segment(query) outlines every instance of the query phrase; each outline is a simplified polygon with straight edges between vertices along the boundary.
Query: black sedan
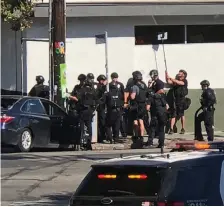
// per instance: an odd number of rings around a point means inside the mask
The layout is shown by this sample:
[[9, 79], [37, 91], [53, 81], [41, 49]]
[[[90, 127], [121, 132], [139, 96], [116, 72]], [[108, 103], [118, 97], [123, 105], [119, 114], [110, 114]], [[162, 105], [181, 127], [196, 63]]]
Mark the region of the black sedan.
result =
[[30, 97], [14, 96], [3, 95], [1, 98], [1, 145], [10, 145], [18, 147], [20, 151], [24, 152], [28, 152], [34, 147], [47, 147], [51, 144], [56, 144], [60, 146], [68, 146], [71, 144], [75, 144], [80, 137], [80, 130], [79, 119], [73, 116], [69, 116], [63, 109], [54, 103], [48, 100], [42, 98], [36, 97]]

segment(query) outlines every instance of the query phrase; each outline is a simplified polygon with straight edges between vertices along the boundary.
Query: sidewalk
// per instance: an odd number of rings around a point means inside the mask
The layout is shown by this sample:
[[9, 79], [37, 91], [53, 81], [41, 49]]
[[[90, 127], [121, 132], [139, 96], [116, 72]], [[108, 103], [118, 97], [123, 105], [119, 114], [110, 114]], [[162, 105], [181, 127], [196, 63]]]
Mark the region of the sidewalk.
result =
[[[130, 147], [132, 143], [131, 137], [129, 137], [125, 139], [120, 139], [118, 144], [99, 144], [101, 143], [92, 144], [92, 146], [93, 150], [97, 151], [106, 150], [123, 150], [130, 149]], [[194, 140], [194, 133], [186, 133], [183, 135], [177, 133], [177, 134], [170, 135], [166, 134], [165, 143], [165, 145], [170, 147], [174, 145], [173, 144], [177, 142], [177, 141]], [[215, 139], [216, 141], [223, 140], [224, 142], [224, 131], [216, 131], [215, 134]], [[147, 141], [147, 137], [144, 137], [144, 141], [146, 142]], [[206, 133], [204, 133], [204, 138], [206, 141]], [[156, 141], [155, 142], [156, 144]]]

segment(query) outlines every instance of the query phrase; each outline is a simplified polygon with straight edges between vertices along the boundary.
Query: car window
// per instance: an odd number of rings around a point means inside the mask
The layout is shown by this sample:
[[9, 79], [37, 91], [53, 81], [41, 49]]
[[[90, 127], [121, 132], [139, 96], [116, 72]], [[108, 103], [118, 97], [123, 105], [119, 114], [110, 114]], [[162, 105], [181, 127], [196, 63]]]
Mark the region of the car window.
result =
[[[129, 196], [156, 196], [160, 189], [161, 183], [161, 169], [149, 167], [127, 167], [123, 168], [103, 167], [95, 167], [91, 171], [83, 181], [79, 188], [78, 187], [76, 196], [103, 196], [101, 195], [108, 196], [118, 197]], [[101, 179], [97, 176], [107, 175], [109, 174], [116, 175], [116, 179]], [[144, 179], [137, 179], [129, 178], [128, 175], [145, 175], [148, 177]]]
[[1, 109], [7, 109], [7, 110], [13, 107], [13, 105], [20, 99], [14, 98], [10, 98], [2, 97], [1, 100]]
[[61, 108], [56, 105], [52, 103], [47, 101], [41, 100], [42, 103], [48, 115], [55, 116], [65, 116], [66, 114]]
[[39, 100], [28, 100], [28, 102], [27, 100], [23, 106], [22, 106], [21, 110], [24, 112], [28, 113], [41, 114], [46, 114], [44, 109]]
[[183, 201], [191, 199], [200, 199], [205, 198], [206, 195], [208, 191], [211, 176], [210, 173], [210, 169], [206, 166], [193, 166], [195, 167], [187, 168], [180, 168], [177, 173], [176, 183], [173, 191], [170, 195], [170, 199]]

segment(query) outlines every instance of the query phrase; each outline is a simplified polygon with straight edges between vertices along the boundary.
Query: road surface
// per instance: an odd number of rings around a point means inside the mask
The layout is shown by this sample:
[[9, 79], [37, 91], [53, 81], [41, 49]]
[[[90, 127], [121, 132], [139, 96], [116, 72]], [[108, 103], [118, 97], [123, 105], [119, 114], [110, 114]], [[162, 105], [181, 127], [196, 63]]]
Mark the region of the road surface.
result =
[[[28, 205], [50, 205], [57, 206], [68, 205], [69, 199], [84, 177], [89, 172], [91, 164], [110, 158], [119, 157], [122, 152], [125, 155], [130, 155], [139, 153], [143, 154], [150, 150], [123, 150], [125, 151], [90, 152], [59, 151], [43, 152], [17, 153], [2, 153], [1, 158], [1, 168], [2, 172], [1, 177], [1, 184], [2, 190], [1, 195], [2, 205], [11, 205], [15, 206]], [[150, 151], [153, 153], [158, 152], [158, 148]]]

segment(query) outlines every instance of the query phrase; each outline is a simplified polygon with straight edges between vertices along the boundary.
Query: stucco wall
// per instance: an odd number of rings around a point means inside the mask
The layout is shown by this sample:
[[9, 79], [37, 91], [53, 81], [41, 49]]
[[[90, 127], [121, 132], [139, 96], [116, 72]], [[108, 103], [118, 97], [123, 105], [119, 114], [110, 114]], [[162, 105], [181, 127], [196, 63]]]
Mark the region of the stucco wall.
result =
[[[95, 45], [95, 35], [107, 31], [109, 38], [108, 42], [109, 68], [110, 73], [116, 71], [120, 74], [120, 80], [125, 82], [134, 70], [141, 70], [145, 72], [146, 78], [149, 70], [156, 67], [155, 56], [154, 51], [150, 45], [144, 46], [134, 46], [134, 26], [141, 24], [154, 24], [151, 18], [133, 18], [68, 18], [67, 25], [66, 60], [67, 65], [68, 87], [70, 91], [77, 81], [77, 77], [80, 72], [84, 73], [93, 72], [96, 76], [105, 72], [105, 55], [104, 45]], [[215, 44], [189, 44], [165, 45], [168, 69], [170, 74], [174, 76], [180, 67], [188, 70], [189, 88], [193, 89], [198, 88], [200, 80], [206, 78], [210, 80], [213, 88], [224, 88], [224, 83], [220, 80], [224, 74], [222, 68], [224, 64], [223, 54], [224, 48], [224, 44], [219, 43]], [[48, 43], [34, 42], [27, 42], [27, 48], [28, 86], [28, 91], [35, 82], [34, 77], [39, 74], [43, 74], [48, 81]], [[41, 18], [36, 21], [31, 29], [26, 32], [27, 37], [48, 38], [48, 30], [47, 19]], [[157, 63], [162, 79], [164, 79], [164, 61], [161, 45], [156, 53]], [[185, 24], [187, 19], [172, 19], [168, 18], [167, 22], [175, 24]], [[159, 18], [160, 24], [165, 24], [165, 19]], [[201, 20], [194, 23], [203, 23], [202, 18]], [[191, 25], [194, 19], [189, 19]]]
[[[146, 81], [149, 70], [156, 67], [155, 60], [155, 55], [151, 46], [134, 46], [134, 26], [139, 25], [154, 24], [152, 17], [121, 17], [117, 17], [113, 18], [67, 18], [67, 25], [66, 55], [68, 88], [70, 92], [77, 81], [78, 74], [92, 72], [97, 76], [102, 73], [105, 73], [105, 66], [104, 45], [95, 45], [95, 35], [107, 31], [109, 38], [108, 44], [109, 60], [109, 67], [110, 73], [115, 71], [119, 73], [121, 82], [126, 82], [134, 70], [142, 70], [145, 74]], [[218, 94], [221, 98], [218, 97], [219, 102], [216, 112], [217, 116], [216, 121], [217, 125], [217, 129], [223, 129], [224, 114], [221, 106], [224, 104], [223, 95], [224, 82], [221, 79], [224, 75], [223, 67], [224, 63], [223, 53], [224, 49], [224, 44], [218, 43], [216, 44], [193, 44], [171, 45], [165, 45], [168, 68], [169, 73], [173, 76], [176, 74], [179, 68], [185, 68], [188, 72], [189, 89], [199, 89], [199, 83], [201, 79], [209, 79], [213, 88], [220, 88]], [[35, 83], [35, 76], [40, 74], [44, 75], [47, 83], [49, 77], [48, 72], [48, 43], [38, 42], [27, 42], [25, 54], [25, 88], [27, 84], [27, 92]], [[17, 88], [20, 89], [20, 58], [20, 54], [17, 55], [17, 79], [16, 74], [15, 37], [14, 33], [4, 28], [2, 35], [2, 88], [9, 88], [15, 86], [16, 79], [17, 81]], [[204, 17], [195, 19], [194, 17], [180, 17], [176, 18], [172, 17], [157, 17], [157, 24], [215, 24], [217, 20]], [[39, 18], [34, 21], [32, 28], [26, 31], [24, 35], [29, 38], [48, 38], [48, 22], [47, 18]], [[191, 90], [189, 95], [194, 99], [191, 109], [187, 112], [188, 126], [187, 128], [192, 131], [192, 120], [195, 109], [199, 106], [198, 99], [200, 95], [200, 90]], [[156, 54], [158, 67], [162, 78], [164, 78], [164, 60], [161, 46]], [[17, 35], [17, 49], [20, 44], [19, 38]], [[219, 20], [218, 24], [224, 23]]]

